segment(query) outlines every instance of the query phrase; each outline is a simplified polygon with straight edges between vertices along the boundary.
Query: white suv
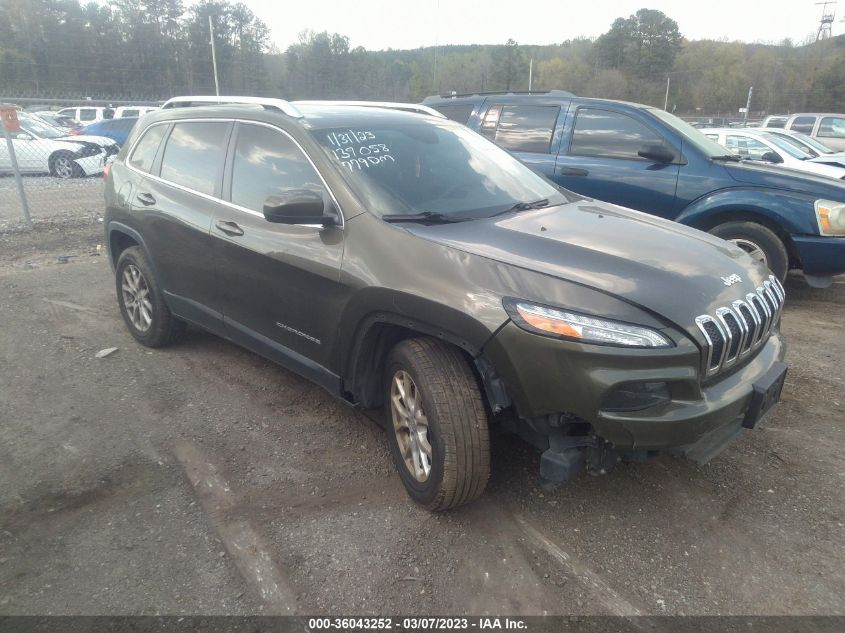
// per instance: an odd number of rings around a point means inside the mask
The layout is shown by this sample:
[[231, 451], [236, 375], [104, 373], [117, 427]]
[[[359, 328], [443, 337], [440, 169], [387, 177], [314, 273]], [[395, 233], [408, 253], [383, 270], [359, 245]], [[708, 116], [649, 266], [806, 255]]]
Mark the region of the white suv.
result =
[[86, 124], [113, 118], [114, 114], [114, 109], [106, 107], [81, 106], [66, 108], [58, 111], [58, 114], [72, 118], [78, 122]]

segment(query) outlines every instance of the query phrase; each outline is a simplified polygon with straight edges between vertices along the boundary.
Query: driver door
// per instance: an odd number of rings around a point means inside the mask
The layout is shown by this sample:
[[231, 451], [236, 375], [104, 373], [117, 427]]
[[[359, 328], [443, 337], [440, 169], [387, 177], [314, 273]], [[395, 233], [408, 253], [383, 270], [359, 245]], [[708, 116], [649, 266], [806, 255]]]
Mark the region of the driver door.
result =
[[[610, 110], [591, 107], [579, 107], [576, 114], [570, 139], [564, 141], [557, 159], [553, 180], [564, 187], [586, 196], [668, 218], [674, 217], [674, 202], [679, 170], [677, 161], [669, 164], [655, 163], [639, 156], [637, 152], [647, 144], [669, 144], [654, 129], [627, 114]], [[678, 155], [677, 148], [672, 148]]]

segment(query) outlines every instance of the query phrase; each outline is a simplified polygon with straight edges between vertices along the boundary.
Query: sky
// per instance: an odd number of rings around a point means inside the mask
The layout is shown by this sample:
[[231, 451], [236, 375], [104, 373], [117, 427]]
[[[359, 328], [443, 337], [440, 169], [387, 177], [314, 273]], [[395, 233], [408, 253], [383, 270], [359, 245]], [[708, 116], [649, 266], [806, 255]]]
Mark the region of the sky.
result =
[[[628, 16], [643, 7], [661, 10], [678, 23], [682, 34], [689, 39], [723, 39], [753, 42], [778, 42], [788, 37], [798, 44], [816, 32], [823, 8], [811, 0], [593, 0], [587, 2], [566, 0], [353, 0], [240, 0], [270, 27], [272, 40], [281, 50], [298, 41], [299, 32], [306, 30], [335, 32], [349, 37], [352, 45], [374, 50], [450, 44], [487, 44], [504, 43], [509, 37], [522, 44], [551, 44], [581, 36], [595, 37], [606, 31], [615, 18]], [[845, 16], [845, 0], [838, 6], [830, 6], [829, 10], [838, 9], [833, 35], [845, 33], [845, 26], [839, 13]]]

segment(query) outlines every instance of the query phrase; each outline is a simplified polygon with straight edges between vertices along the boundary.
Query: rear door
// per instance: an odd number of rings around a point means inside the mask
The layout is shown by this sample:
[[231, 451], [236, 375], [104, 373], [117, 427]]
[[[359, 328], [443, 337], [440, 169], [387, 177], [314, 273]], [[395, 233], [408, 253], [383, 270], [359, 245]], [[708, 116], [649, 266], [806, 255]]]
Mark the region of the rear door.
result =
[[603, 106], [579, 106], [575, 112], [570, 134], [562, 143], [553, 176], [554, 181], [566, 188], [586, 196], [669, 218], [674, 217], [674, 203], [679, 171], [679, 163], [661, 164], [640, 157], [637, 152], [647, 144], [664, 144], [681, 156], [677, 148], [673, 147], [656, 129], [632, 113], [617, 111]]
[[[142, 174], [145, 166], [150, 174], [143, 175], [132, 193], [132, 214], [139, 223], [161, 284], [172, 309], [178, 314], [216, 331], [222, 327], [217, 297], [215, 268], [211, 253], [210, 225], [221, 203], [222, 177], [228, 141], [233, 123], [226, 121], [196, 120], [154, 125], [149, 128], [134, 149], [126, 164]], [[157, 138], [165, 137], [163, 146], [157, 146]]]
[[504, 149], [508, 150], [534, 170], [548, 177], [554, 177], [556, 155], [560, 141], [559, 135], [555, 133], [558, 128], [558, 121], [565, 113], [566, 101], [563, 105], [559, 100], [533, 100], [529, 103], [510, 103], [506, 100], [498, 101], [494, 98], [489, 100], [480, 123], [479, 132]]
[[344, 247], [343, 228], [272, 223], [263, 216], [263, 206], [268, 197], [293, 189], [308, 189], [324, 195], [327, 212], [339, 214], [319, 174], [297, 143], [286, 133], [275, 127], [257, 123], [238, 122], [226, 167], [225, 196], [231, 203], [218, 209], [213, 222], [214, 250], [220, 283], [220, 297], [228, 337], [326, 385], [327, 375], [318, 366], [329, 367], [341, 306], [345, 302], [346, 290], [339, 280]]

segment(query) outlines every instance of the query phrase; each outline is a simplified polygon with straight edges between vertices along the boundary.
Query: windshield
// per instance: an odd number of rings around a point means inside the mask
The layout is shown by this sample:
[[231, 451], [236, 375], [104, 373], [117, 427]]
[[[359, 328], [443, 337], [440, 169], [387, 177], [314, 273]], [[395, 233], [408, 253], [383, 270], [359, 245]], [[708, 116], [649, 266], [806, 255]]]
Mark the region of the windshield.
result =
[[377, 215], [386, 215], [431, 213], [465, 219], [485, 217], [511, 209], [516, 204], [548, 200], [550, 206], [568, 201], [560, 189], [534, 172], [508, 153], [465, 127], [448, 121], [419, 116], [418, 120], [403, 122], [376, 122], [371, 126], [316, 129], [311, 133], [337, 166], [357, 196]]
[[45, 121], [31, 117], [27, 117], [20, 120], [20, 125], [23, 130], [40, 138], [62, 138], [67, 136], [66, 133], [50, 125]]
[[649, 112], [668, 125], [678, 133], [683, 136], [685, 140], [709, 157], [716, 157], [726, 155], [726, 148], [709, 138], [702, 132], [683, 120], [663, 110], [655, 108], [650, 108]]
[[814, 138], [804, 134], [795, 132], [794, 134], [794, 138], [804, 144], [815, 150], [820, 154], [831, 154], [836, 152], [830, 148]]
[[804, 151], [794, 144], [780, 136], [775, 134], [765, 134], [764, 138], [771, 143], [791, 156], [800, 160], [807, 160], [813, 157], [812, 155]]

